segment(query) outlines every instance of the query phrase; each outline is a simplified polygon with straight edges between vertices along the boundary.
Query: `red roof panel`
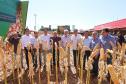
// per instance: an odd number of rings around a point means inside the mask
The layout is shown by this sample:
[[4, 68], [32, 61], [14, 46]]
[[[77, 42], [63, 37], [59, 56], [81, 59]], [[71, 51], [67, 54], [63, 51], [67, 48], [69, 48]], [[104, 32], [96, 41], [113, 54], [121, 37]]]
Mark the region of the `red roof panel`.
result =
[[95, 30], [101, 30], [105, 28], [113, 29], [120, 28], [125, 28], [126, 26], [126, 19], [122, 19], [120, 20], [119, 20], [107, 23], [99, 25], [94, 27]]

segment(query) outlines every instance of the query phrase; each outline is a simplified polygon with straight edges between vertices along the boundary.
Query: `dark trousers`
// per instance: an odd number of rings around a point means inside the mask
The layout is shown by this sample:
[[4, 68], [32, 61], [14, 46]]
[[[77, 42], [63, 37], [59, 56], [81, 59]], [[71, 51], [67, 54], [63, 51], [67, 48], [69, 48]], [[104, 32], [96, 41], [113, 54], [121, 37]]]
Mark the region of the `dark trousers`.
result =
[[78, 50], [73, 50], [73, 56], [74, 62], [74, 66], [77, 67], [77, 60], [78, 54]]
[[25, 46], [24, 50], [25, 52], [26, 61], [28, 69], [29, 69], [29, 63], [28, 54], [28, 50]]
[[56, 64], [56, 60], [57, 62], [58, 67], [59, 65], [59, 50], [57, 48], [57, 53], [54, 47], [53, 49], [53, 64], [55, 67]]
[[107, 65], [110, 64], [112, 64], [112, 56], [111, 53], [109, 58], [107, 58]]
[[96, 77], [98, 74], [98, 68], [99, 56], [101, 55], [97, 55], [94, 59], [93, 66], [93, 70], [92, 71], [95, 75]]
[[34, 47], [31, 51], [32, 59], [33, 65], [36, 69], [37, 67], [37, 60], [36, 51], [37, 51]]
[[39, 49], [39, 61], [38, 59], [39, 63], [40, 66], [39, 67], [43, 66], [42, 65], [42, 56], [41, 55], [42, 51], [43, 50]]
[[85, 70], [85, 65], [86, 59], [87, 61], [91, 53], [91, 51], [87, 50], [86, 49], [84, 56], [83, 61], [84, 59], [83, 65]]

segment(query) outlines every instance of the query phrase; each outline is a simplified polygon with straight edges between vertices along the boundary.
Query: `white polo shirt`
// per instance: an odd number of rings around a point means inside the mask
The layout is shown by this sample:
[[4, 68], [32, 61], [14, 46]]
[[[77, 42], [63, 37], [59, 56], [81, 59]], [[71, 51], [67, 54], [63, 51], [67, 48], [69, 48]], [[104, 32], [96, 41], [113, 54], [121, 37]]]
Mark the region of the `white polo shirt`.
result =
[[44, 50], [48, 49], [46, 50], [50, 50], [51, 49], [50, 42], [50, 35], [48, 34], [46, 35], [41, 35], [40, 38], [39, 38], [42, 44], [42, 49]]
[[26, 48], [27, 46], [31, 41], [31, 38], [29, 34], [29, 36], [25, 35], [24, 34], [21, 38], [22, 48], [23, 50], [25, 46]]
[[78, 36], [72, 35], [71, 38], [72, 44], [72, 48], [73, 50], [77, 50], [77, 45], [80, 40], [81, 40], [82, 36], [79, 34], [76, 35]]

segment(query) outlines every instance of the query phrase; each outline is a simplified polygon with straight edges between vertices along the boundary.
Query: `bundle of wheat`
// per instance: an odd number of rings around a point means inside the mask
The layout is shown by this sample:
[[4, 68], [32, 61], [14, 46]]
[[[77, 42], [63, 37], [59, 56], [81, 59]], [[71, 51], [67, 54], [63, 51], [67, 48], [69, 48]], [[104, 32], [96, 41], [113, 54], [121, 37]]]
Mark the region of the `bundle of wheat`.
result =
[[34, 70], [32, 60], [32, 56], [30, 52], [29, 53], [31, 46], [30, 42], [27, 46], [28, 51], [28, 55], [29, 65], [29, 71], [28, 76], [30, 80], [31, 84], [34, 84]]
[[21, 46], [22, 48], [21, 43], [19, 40], [19, 42], [17, 50], [16, 61], [17, 70], [18, 78], [18, 83], [21, 84], [22, 75], [24, 74], [24, 71], [21, 65]]
[[4, 83], [7, 84], [7, 75], [6, 64], [6, 60], [3, 48], [1, 46], [0, 49], [0, 64], [2, 64], [3, 77], [2, 79], [4, 79]]
[[46, 60], [46, 65], [47, 77], [47, 84], [50, 84], [50, 63], [52, 58], [52, 54], [50, 52], [48, 55], [47, 53]]
[[111, 78], [114, 83], [115, 84], [119, 84], [118, 76], [117, 75], [115, 70], [112, 65], [108, 65], [108, 70], [111, 76]]
[[99, 76], [98, 83], [99, 84], [101, 84], [102, 80], [106, 79], [105, 78], [106, 70], [106, 61], [105, 63], [106, 57], [105, 56], [104, 49], [102, 47], [100, 50], [100, 56], [98, 65], [99, 69], [98, 78]]

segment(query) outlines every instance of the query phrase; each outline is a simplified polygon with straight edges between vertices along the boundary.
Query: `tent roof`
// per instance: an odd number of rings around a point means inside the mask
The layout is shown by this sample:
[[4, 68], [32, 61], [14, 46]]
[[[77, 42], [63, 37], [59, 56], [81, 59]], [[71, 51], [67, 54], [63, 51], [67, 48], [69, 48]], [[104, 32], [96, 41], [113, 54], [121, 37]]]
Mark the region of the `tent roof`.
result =
[[123, 19], [111, 22], [99, 25], [94, 27], [94, 30], [101, 30], [105, 28], [114, 29], [121, 29], [126, 28], [126, 18], [124, 19]]

